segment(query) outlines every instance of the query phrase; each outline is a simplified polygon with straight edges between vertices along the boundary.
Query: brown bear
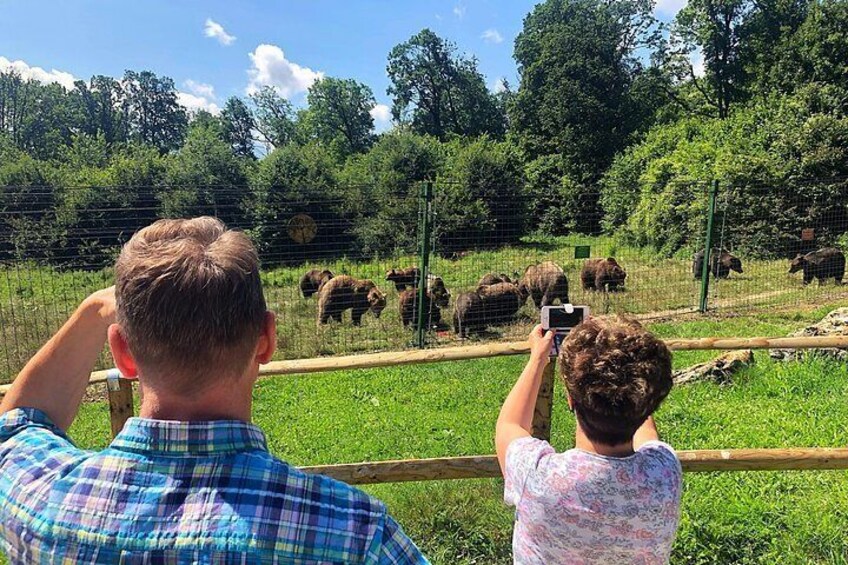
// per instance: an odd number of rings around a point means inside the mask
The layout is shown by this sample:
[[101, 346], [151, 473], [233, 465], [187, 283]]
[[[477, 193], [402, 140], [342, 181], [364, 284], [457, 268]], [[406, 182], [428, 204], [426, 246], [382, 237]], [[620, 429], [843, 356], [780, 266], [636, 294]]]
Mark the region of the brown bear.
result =
[[320, 290], [321, 286], [327, 281], [333, 278], [334, 276], [332, 272], [328, 270], [323, 270], [313, 269], [304, 274], [300, 280], [300, 288], [305, 299], [308, 298]]
[[611, 291], [621, 290], [627, 275], [623, 269], [614, 258], [608, 258], [604, 259], [590, 259], [585, 262], [581, 271], [581, 279], [583, 290]]
[[427, 291], [435, 302], [436, 306], [443, 308], [448, 307], [451, 295], [446, 287], [442, 278], [434, 275], [428, 275], [427, 284]]
[[469, 334], [481, 332], [486, 326], [485, 314], [483, 301], [477, 291], [461, 293], [456, 299], [453, 320], [455, 333], [461, 338], [468, 337]]
[[[416, 328], [418, 321], [418, 289], [408, 289], [401, 292], [399, 296], [399, 304], [400, 316], [404, 327], [408, 327], [411, 323]], [[439, 324], [441, 320], [441, 311], [439, 305], [439, 299], [434, 296], [431, 292], [425, 292], [423, 299], [423, 305], [426, 319], [428, 320], [427, 327], [429, 329]]]
[[526, 298], [520, 291], [516, 284], [503, 282], [492, 285], [479, 287], [476, 292], [483, 301], [484, 320], [486, 325], [494, 325], [506, 323], [512, 321]]
[[803, 269], [803, 284], [807, 285], [816, 277], [821, 285], [827, 278], [834, 278], [836, 284], [842, 284], [842, 280], [845, 272], [845, 256], [841, 250], [834, 248], [823, 248], [816, 251], [808, 253], [805, 255], [798, 254], [795, 258], [791, 260], [789, 273], [794, 273]]
[[324, 283], [319, 293], [318, 300], [318, 324], [326, 324], [331, 318], [341, 323], [343, 312], [348, 309], [352, 309], [352, 321], [355, 326], [360, 326], [362, 317], [369, 309], [378, 319], [386, 304], [386, 296], [371, 280], [354, 278], [346, 275], [341, 275]]
[[415, 266], [402, 269], [392, 269], [386, 272], [386, 280], [394, 283], [397, 291], [400, 292], [404, 290], [408, 287], [417, 287], [420, 276], [420, 270]]
[[505, 282], [509, 283], [513, 282], [511, 278], [507, 275], [502, 273], [498, 274], [490, 273], [483, 276], [478, 283], [478, 288], [482, 286], [489, 286], [500, 283]]
[[526, 297], [531, 296], [537, 308], [552, 305], [557, 299], [563, 304], [568, 303], [568, 280], [562, 268], [554, 262], [548, 261], [527, 267], [524, 274], [519, 280], [518, 288], [526, 302]]
[[[719, 278], [728, 278], [731, 270], [740, 273], [744, 273], [740, 259], [729, 252], [725, 249], [718, 250], [717, 248], [712, 250], [710, 258], [710, 270], [714, 277]], [[703, 274], [704, 250], [700, 250], [695, 255], [693, 259], [693, 274], [695, 279], [700, 280]]]

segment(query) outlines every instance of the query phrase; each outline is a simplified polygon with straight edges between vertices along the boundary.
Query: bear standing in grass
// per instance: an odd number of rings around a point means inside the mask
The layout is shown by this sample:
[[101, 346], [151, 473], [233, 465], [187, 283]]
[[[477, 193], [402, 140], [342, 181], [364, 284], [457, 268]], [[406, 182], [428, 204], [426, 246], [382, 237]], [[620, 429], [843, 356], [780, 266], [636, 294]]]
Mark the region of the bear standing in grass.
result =
[[604, 259], [591, 259], [586, 261], [583, 266], [581, 272], [581, 281], [584, 290], [610, 291], [623, 290], [622, 287], [626, 278], [626, 273], [613, 257]]
[[318, 324], [327, 324], [331, 318], [341, 323], [343, 312], [348, 309], [352, 309], [352, 321], [355, 326], [360, 326], [362, 317], [369, 309], [378, 319], [386, 304], [386, 296], [371, 280], [354, 278], [346, 275], [341, 275], [326, 282], [322, 287], [319, 293], [318, 312]]
[[[428, 278], [427, 290], [424, 294], [424, 312], [428, 314], [429, 326], [437, 326], [441, 320], [441, 313], [440, 308], [445, 308], [449, 305], [450, 294], [445, 286], [442, 278], [431, 275]], [[418, 314], [417, 301], [418, 289], [414, 288], [402, 291], [399, 296], [399, 304], [400, 316], [403, 324], [406, 328], [411, 324], [417, 326]]]
[[[713, 249], [710, 258], [710, 270], [713, 276], [717, 278], [728, 278], [730, 271], [734, 271], [739, 273], [743, 273], [742, 263], [740, 259], [724, 249]], [[693, 274], [695, 279], [701, 279], [703, 274], [704, 250], [700, 250], [695, 255], [693, 259]]]
[[308, 298], [319, 291], [322, 285], [333, 278], [334, 276], [332, 272], [328, 270], [324, 270], [312, 269], [303, 275], [300, 281], [300, 288], [305, 299]]
[[552, 305], [557, 299], [563, 304], [568, 303], [568, 280], [563, 270], [556, 262], [547, 261], [536, 265], [528, 266], [518, 283], [518, 288], [523, 297], [523, 301], [526, 301], [527, 296], [531, 296], [537, 308]]
[[823, 248], [816, 251], [803, 255], [799, 254], [791, 261], [789, 273], [794, 273], [803, 269], [803, 284], [807, 285], [816, 277], [819, 281], [819, 285], [829, 278], [833, 278], [837, 284], [842, 284], [842, 280], [845, 272], [845, 257], [842, 251], [835, 248]]
[[468, 292], [462, 293], [456, 298], [454, 312], [454, 331], [461, 338], [467, 337], [472, 333], [480, 333], [486, 326], [486, 320], [483, 300], [480, 296], [477, 291]]
[[414, 288], [418, 286], [418, 282], [420, 277], [420, 270], [415, 266], [402, 269], [398, 269], [394, 268], [386, 272], [386, 280], [394, 283], [397, 291], [400, 292], [404, 290], [408, 287]]

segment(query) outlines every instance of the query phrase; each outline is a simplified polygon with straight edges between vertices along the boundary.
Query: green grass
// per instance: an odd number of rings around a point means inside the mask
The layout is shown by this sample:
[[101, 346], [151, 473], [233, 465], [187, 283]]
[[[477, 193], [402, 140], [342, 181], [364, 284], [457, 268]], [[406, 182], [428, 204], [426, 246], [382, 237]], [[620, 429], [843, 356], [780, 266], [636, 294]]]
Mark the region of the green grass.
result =
[[[493, 453], [493, 428], [501, 402], [523, 366], [524, 357], [504, 358], [260, 380], [254, 392], [254, 421], [267, 431], [271, 452], [297, 465]], [[683, 514], [672, 563], [702, 564], [752, 563], [846, 563], [848, 547], [848, 473], [830, 472], [796, 472], [687, 474], [684, 479]], [[731, 385], [701, 383], [675, 389], [656, 415], [663, 438], [679, 449], [766, 447], [835, 447], [848, 445], [848, 366], [810, 358], [802, 364], [777, 364], [758, 351], [755, 366], [735, 376]], [[435, 563], [510, 563], [512, 511], [502, 504], [502, 480], [469, 480], [370, 486], [364, 489], [385, 501], [394, 516]], [[652, 324], [653, 332], [666, 337], [783, 335], [820, 317], [828, 308], [800, 313], [775, 313], [728, 319], [713, 318]], [[84, 404], [70, 433], [82, 447], [101, 448], [109, 443], [108, 412], [104, 402]], [[572, 446], [574, 426], [558, 386], [555, 402], [552, 444], [561, 450]], [[674, 365], [684, 366], [716, 355], [708, 352], [677, 352]]]
[[[413, 333], [403, 328], [399, 318], [396, 290], [383, 279], [388, 268], [417, 264], [414, 255], [364, 261], [341, 259], [272, 270], [262, 273], [268, 306], [278, 314], [279, 359], [409, 348]], [[434, 255], [430, 270], [442, 277], [454, 296], [474, 288], [480, 277], [489, 272], [522, 273], [527, 265], [552, 259], [564, 267], [570, 282], [570, 296], [572, 303], [589, 305], [594, 313], [626, 313], [637, 314], [664, 313], [665, 317], [678, 315], [675, 311], [696, 307], [701, 283], [692, 279], [690, 258], [659, 258], [646, 250], [623, 246], [610, 237], [572, 236], [532, 241], [492, 251], [473, 252], [455, 261]], [[28, 265], [0, 268], [0, 383], [7, 382], [58, 327], [86, 294], [111, 283], [111, 271], [69, 272]], [[749, 313], [770, 309], [848, 301], [848, 287], [812, 284], [803, 288], [798, 275], [788, 276], [786, 261], [753, 261], [743, 257], [745, 274], [733, 273], [729, 279], [713, 282], [710, 294], [710, 306], [723, 313], [738, 312]], [[297, 283], [305, 270], [318, 266], [364, 278], [373, 278], [388, 294], [388, 305], [380, 320], [366, 314], [361, 328], [352, 327], [347, 313], [343, 324], [316, 325], [317, 299], [303, 299]], [[588, 243], [595, 257], [614, 255], [628, 272], [626, 291], [608, 294], [582, 291], [578, 274], [583, 260], [573, 260], [573, 246]], [[513, 324], [493, 329], [486, 339], [507, 339], [523, 337], [539, 316], [529, 300]], [[454, 332], [431, 333], [431, 345], [458, 344]], [[452, 306], [443, 315], [444, 321], [452, 320]], [[101, 368], [111, 364], [109, 358], [103, 357]]]

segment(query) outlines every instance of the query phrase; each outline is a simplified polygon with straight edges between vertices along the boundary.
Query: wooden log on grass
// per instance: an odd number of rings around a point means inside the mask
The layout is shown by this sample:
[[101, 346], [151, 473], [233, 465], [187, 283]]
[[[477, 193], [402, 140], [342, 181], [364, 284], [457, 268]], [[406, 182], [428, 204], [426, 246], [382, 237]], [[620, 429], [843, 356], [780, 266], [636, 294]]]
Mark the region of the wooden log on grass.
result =
[[[302, 467], [305, 472], [323, 474], [351, 484], [369, 484], [416, 481], [494, 478], [502, 475], [495, 455], [406, 460], [400, 460]], [[677, 451], [684, 472], [818, 470], [835, 470], [848, 469], [848, 448], [790, 448], [782, 449], [685, 450]]]

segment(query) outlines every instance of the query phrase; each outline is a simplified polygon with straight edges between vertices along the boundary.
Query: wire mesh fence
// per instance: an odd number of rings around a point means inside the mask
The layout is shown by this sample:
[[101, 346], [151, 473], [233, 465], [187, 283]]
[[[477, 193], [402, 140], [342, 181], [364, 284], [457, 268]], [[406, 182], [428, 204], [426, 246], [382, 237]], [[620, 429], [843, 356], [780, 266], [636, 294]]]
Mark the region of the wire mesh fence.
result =
[[[96, 187], [60, 188], [4, 187], [0, 226], [0, 382], [9, 380], [90, 292], [113, 283], [111, 267], [121, 247], [134, 232], [158, 218], [214, 215], [251, 236], [260, 253], [267, 304], [277, 314], [280, 359], [521, 338], [539, 319], [540, 306], [567, 302], [588, 305], [595, 314], [626, 313], [648, 318], [695, 313], [702, 305], [721, 312], [804, 303], [818, 304], [848, 298], [848, 288], [834, 283], [834, 253], [821, 258], [814, 252], [826, 248], [844, 249], [848, 243], [848, 181], [796, 181], [791, 187], [720, 185], [714, 193], [711, 182], [691, 182], [654, 195], [651, 187], [634, 188], [632, 194], [583, 189], [571, 196], [552, 188], [550, 196], [528, 195], [525, 188], [489, 180], [477, 184], [444, 180], [386, 190], [371, 186], [342, 186], [330, 191], [311, 188], [179, 187]], [[707, 281], [702, 276], [710, 209], [714, 197]], [[663, 207], [660, 215], [646, 213], [634, 203], [647, 192], [649, 205]], [[800, 260], [797, 273], [789, 274], [790, 258], [813, 252]], [[650, 233], [664, 245], [646, 245], [643, 234]]]
[[797, 179], [782, 184], [732, 185], [720, 187], [716, 198], [715, 224], [713, 237], [716, 265], [710, 285], [709, 305], [714, 310], [735, 311], [755, 308], [829, 303], [848, 299], [848, 286], [842, 286], [844, 271], [844, 251], [848, 246], [848, 178], [831, 179]]

